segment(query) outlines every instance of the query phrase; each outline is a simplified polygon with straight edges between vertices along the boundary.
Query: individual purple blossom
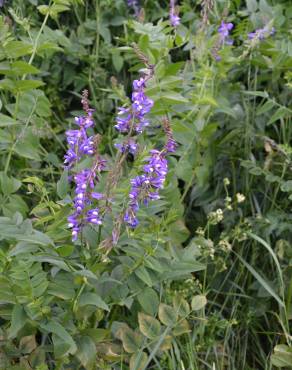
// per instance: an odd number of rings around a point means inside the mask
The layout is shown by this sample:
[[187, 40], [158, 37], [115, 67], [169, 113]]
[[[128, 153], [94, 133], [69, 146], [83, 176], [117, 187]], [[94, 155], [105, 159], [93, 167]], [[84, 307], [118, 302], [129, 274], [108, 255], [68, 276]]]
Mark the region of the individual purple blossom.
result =
[[99, 209], [97, 208], [93, 209], [92, 209], [87, 212], [87, 222], [91, 223], [95, 225], [100, 225], [102, 224], [102, 220], [100, 216]]
[[169, 15], [170, 19], [170, 22], [173, 27], [175, 27], [179, 26], [180, 22], [180, 16], [179, 18], [178, 12], [175, 6], [175, 0], [170, 0], [170, 11]]
[[218, 28], [218, 32], [220, 35], [220, 40], [221, 44], [233, 45], [233, 41], [229, 38], [229, 34], [232, 29], [233, 29], [234, 25], [231, 23], [226, 23], [223, 21], [222, 20], [220, 27]]
[[260, 40], [260, 41], [265, 39], [272, 35], [274, 35], [275, 31], [275, 29], [274, 27], [270, 28], [267, 26], [266, 26], [261, 29], [258, 29], [254, 32], [252, 32], [248, 34], [248, 38], [251, 40], [256, 39]]

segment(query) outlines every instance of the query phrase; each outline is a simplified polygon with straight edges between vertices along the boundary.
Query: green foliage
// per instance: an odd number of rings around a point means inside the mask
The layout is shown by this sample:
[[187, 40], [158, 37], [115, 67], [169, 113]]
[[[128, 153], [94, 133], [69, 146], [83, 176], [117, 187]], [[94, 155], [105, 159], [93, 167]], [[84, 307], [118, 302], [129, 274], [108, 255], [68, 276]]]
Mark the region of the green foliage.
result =
[[[181, 25], [174, 30], [168, 23], [168, 1], [140, 1], [143, 10], [137, 19], [126, 1], [38, 0], [4, 2], [0, 17], [0, 242], [0, 369], [65, 369], [228, 369], [233, 370], [290, 368], [292, 363], [291, 340], [292, 298], [291, 268], [292, 264], [291, 225], [292, 177], [291, 83], [292, 47], [291, 33], [292, 9], [289, 1], [180, 1]], [[111, 190], [111, 210], [102, 227], [86, 227], [80, 241], [73, 245], [67, 223], [73, 195], [68, 172], [62, 165], [65, 148], [65, 130], [73, 128], [73, 117], [80, 114], [81, 90], [88, 89], [96, 126], [91, 133], [101, 135], [99, 151], [106, 158], [109, 169], [116, 160], [115, 144], [119, 140], [113, 127], [117, 108], [129, 100], [132, 82], [142, 70], [146, 74], [145, 59], [153, 66], [154, 77], [148, 80], [145, 93], [154, 101], [148, 133], [140, 136], [141, 149], [135, 163], [129, 155], [121, 166], [121, 176]], [[168, 157], [169, 171], [160, 199], [142, 207], [139, 213], [140, 225], [133, 231], [121, 225], [119, 241], [115, 246], [108, 243], [118, 220], [111, 216], [123, 207], [129, 190], [129, 179], [136, 176], [149, 150], [163, 145], [166, 139], [159, 127], [164, 116], [169, 119], [178, 148], [175, 154]], [[217, 30], [222, 20], [235, 24], [231, 34], [233, 45], [220, 45]], [[275, 34], [263, 40], [249, 40], [247, 34], [266, 25], [275, 28]], [[107, 178], [101, 177], [98, 191], [105, 191]], [[80, 169], [90, 164], [83, 162]]]

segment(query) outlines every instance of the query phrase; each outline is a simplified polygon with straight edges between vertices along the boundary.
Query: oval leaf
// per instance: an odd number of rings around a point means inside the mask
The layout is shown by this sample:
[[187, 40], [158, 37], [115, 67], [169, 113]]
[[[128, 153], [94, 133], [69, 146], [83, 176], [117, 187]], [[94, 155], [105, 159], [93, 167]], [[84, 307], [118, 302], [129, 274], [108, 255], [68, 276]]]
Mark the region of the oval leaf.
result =
[[160, 335], [161, 327], [159, 321], [152, 317], [153, 316], [146, 315], [143, 313], [139, 313], [138, 316], [139, 328], [142, 333], [149, 339], [153, 339]]
[[159, 306], [159, 310], [158, 314], [160, 321], [164, 324], [168, 326], [172, 326], [175, 325], [178, 316], [176, 310], [172, 307], [168, 305], [164, 304], [160, 304]]

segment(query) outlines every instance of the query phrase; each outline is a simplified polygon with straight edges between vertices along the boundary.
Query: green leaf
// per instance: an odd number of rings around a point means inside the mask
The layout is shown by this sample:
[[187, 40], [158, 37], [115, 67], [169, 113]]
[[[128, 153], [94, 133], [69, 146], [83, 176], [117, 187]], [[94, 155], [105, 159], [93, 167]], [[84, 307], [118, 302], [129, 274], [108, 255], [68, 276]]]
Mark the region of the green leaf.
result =
[[39, 5], [41, 6], [37, 6], [37, 8], [42, 15], [44, 15], [48, 14], [48, 13], [50, 9], [48, 5]]
[[182, 219], [178, 219], [180, 220], [176, 220], [172, 225], [169, 232], [171, 239], [175, 243], [182, 243], [189, 237], [190, 233], [190, 232], [186, 226], [185, 223]]
[[69, 355], [70, 353], [70, 348], [71, 350], [70, 344], [57, 335], [53, 333], [52, 336], [51, 335], [54, 351], [54, 358], [58, 359]]
[[251, 12], [253, 13], [258, 9], [258, 5], [257, 0], [246, 0], [247, 9]]
[[25, 133], [18, 142], [15, 147], [15, 152], [19, 155], [26, 158], [31, 159], [38, 161], [40, 160], [40, 157], [38, 152], [39, 148], [39, 140], [37, 136], [33, 133], [31, 129], [27, 129]]
[[23, 61], [16, 61], [12, 63], [4, 62], [0, 63], [0, 74], [14, 76], [21, 76], [25, 74], [36, 74], [41, 72], [35, 67]]
[[281, 191], [286, 192], [292, 192], [292, 180], [287, 180], [289, 181], [285, 181], [281, 186]]
[[18, 92], [22, 92], [38, 88], [39, 87], [44, 85], [44, 82], [39, 80], [18, 80], [20, 81], [15, 81], [14, 86], [15, 84], [15, 88]]
[[196, 271], [205, 270], [206, 266], [196, 261], [191, 262], [179, 261], [173, 261], [170, 267], [170, 271], [168, 271], [162, 274], [161, 279], [161, 280], [170, 279], [174, 279], [180, 277], [182, 277]]
[[[5, 46], [5, 54], [3, 54], [9, 58], [14, 59], [15, 59], [23, 56], [29, 54], [31, 54], [33, 49], [32, 45], [24, 42], [22, 41], [9, 41]], [[0, 51], [0, 59], [3, 55]]]
[[81, 307], [85, 306], [86, 305], [93, 305], [100, 308], [105, 310], [110, 311], [110, 310], [107, 304], [103, 301], [101, 297], [95, 293], [85, 292], [87, 293], [84, 293], [80, 296], [78, 306]]
[[172, 332], [174, 336], [179, 336], [183, 334], [185, 334], [191, 331], [190, 328], [188, 321], [184, 319], [185, 320], [180, 321], [175, 327]]
[[133, 354], [130, 359], [130, 370], [141, 370], [145, 369], [145, 366], [147, 362], [148, 358], [147, 354], [144, 352], [139, 352]]
[[161, 303], [159, 306], [158, 316], [159, 316], [160, 321], [164, 324], [168, 326], [172, 326], [176, 324], [178, 317], [177, 313], [174, 308], [168, 305]]
[[115, 53], [113, 54], [112, 55], [112, 60], [114, 67], [117, 72], [120, 72], [122, 68], [124, 63], [124, 59], [119, 55], [121, 54]]
[[153, 285], [151, 278], [147, 270], [144, 266], [141, 266], [135, 270], [135, 274], [147, 285], [150, 287]]
[[26, 317], [27, 319], [25, 312], [23, 308], [20, 304], [15, 304], [17, 305], [14, 305], [11, 318], [11, 325], [9, 329], [9, 331], [8, 338], [11, 339], [16, 337], [18, 333], [23, 327], [26, 323]]
[[158, 310], [159, 300], [157, 293], [151, 288], [145, 288], [137, 297], [138, 301], [145, 312], [153, 316], [157, 313]]
[[162, 99], [167, 102], [173, 104], [188, 103], [188, 100], [180, 94], [172, 91], [173, 92], [166, 92], [160, 95], [156, 98], [158, 100]]
[[173, 304], [174, 308], [180, 317], [186, 317], [188, 316], [190, 312], [190, 308], [188, 302], [182, 297], [177, 294], [176, 294], [173, 299]]
[[245, 95], [249, 95], [256, 96], [264, 98], [269, 98], [269, 97], [268, 93], [264, 91], [265, 92], [261, 91], [244, 91], [243, 92]]
[[96, 346], [93, 340], [88, 336], [84, 336], [80, 338], [79, 337], [76, 341], [77, 345], [77, 351], [75, 355], [78, 359], [83, 367], [88, 370], [92, 369], [92, 365], [95, 364], [97, 351]]
[[22, 123], [18, 121], [17, 121], [14, 119], [6, 115], [0, 113], [0, 127], [8, 127], [14, 125], [18, 125]]
[[21, 182], [15, 178], [11, 177], [8, 177], [4, 172], [0, 172], [0, 181], [1, 189], [4, 195], [8, 195], [16, 192], [21, 186]]
[[191, 304], [192, 310], [197, 311], [202, 310], [200, 309], [204, 308], [207, 303], [207, 300], [205, 295], [197, 295], [193, 297], [192, 300]]
[[64, 341], [64, 342], [68, 347], [68, 349], [69, 353], [73, 354], [77, 351], [77, 347], [75, 342], [72, 337], [64, 327], [56, 321], [51, 321], [48, 322], [50, 323], [44, 324], [40, 324], [40, 327], [44, 330], [50, 333], [54, 334]]
[[120, 337], [122, 341], [125, 351], [129, 353], [133, 353], [139, 350], [139, 348], [141, 345], [143, 339], [139, 334], [134, 332], [133, 330], [128, 327], [121, 327], [120, 330]]
[[20, 212], [24, 217], [28, 211], [29, 210], [27, 205], [21, 196], [17, 194], [12, 194], [8, 196], [8, 202], [2, 207], [3, 211], [3, 213], [7, 216], [12, 217], [16, 212]]
[[257, 115], [260, 115], [265, 113], [271, 110], [275, 105], [275, 103], [271, 100], [269, 100], [265, 102], [262, 106], [258, 107], [258, 108], [256, 112]]
[[94, 342], [94, 343], [98, 343], [104, 341], [110, 335], [110, 331], [106, 329], [94, 328], [90, 328], [82, 331], [82, 334], [89, 336]]
[[140, 312], [138, 315], [139, 328], [143, 335], [144, 334], [148, 339], [153, 339], [159, 336], [161, 332], [161, 326], [158, 320], [153, 317]]
[[291, 111], [285, 107], [279, 107], [275, 113], [274, 113], [270, 119], [267, 124], [269, 125], [282, 118], [288, 117], [290, 115], [291, 117]]
[[58, 196], [62, 199], [66, 196], [68, 192], [70, 187], [69, 188], [68, 172], [66, 169], [62, 174], [59, 181], [57, 183], [57, 192]]
[[287, 367], [292, 368], [292, 348], [287, 346], [288, 345], [281, 344], [276, 346], [275, 345], [274, 352], [271, 357], [271, 364], [277, 367]]

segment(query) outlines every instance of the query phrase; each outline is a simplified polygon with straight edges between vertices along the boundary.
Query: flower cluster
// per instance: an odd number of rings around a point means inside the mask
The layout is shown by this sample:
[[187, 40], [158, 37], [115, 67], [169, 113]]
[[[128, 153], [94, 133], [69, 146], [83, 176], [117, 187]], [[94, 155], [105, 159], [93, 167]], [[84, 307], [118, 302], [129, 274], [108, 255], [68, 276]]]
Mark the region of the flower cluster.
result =
[[148, 204], [149, 200], [155, 200], [159, 199], [159, 189], [162, 189], [164, 184], [168, 169], [168, 165], [165, 156], [165, 151], [151, 150], [150, 155], [147, 160], [148, 163], [144, 165], [143, 170], [144, 174], [137, 176], [131, 180], [131, 189], [129, 195], [129, 205], [124, 217], [124, 221], [130, 226], [134, 228], [138, 225], [138, 220], [136, 214], [139, 208], [139, 202], [143, 201], [144, 204]]
[[86, 117], [75, 117], [75, 122], [79, 127], [79, 129], [71, 130], [67, 130], [65, 134], [66, 134], [68, 146], [69, 147], [64, 157], [65, 161], [64, 162], [67, 169], [71, 168], [75, 164], [81, 159], [83, 155], [94, 155], [94, 140], [92, 136], [88, 137], [86, 130], [94, 124], [92, 117], [92, 110], [88, 110]]
[[72, 229], [72, 240], [76, 241], [80, 232], [85, 224], [88, 223], [95, 225], [100, 225], [102, 221], [99, 208], [96, 207], [96, 202], [103, 198], [103, 194], [99, 193], [93, 191], [95, 186], [98, 181], [98, 174], [105, 169], [105, 161], [100, 157], [95, 148], [96, 148], [98, 141], [98, 137], [88, 137], [86, 130], [94, 124], [92, 117], [93, 112], [88, 105], [88, 94], [85, 90], [82, 101], [84, 110], [86, 114], [85, 116], [75, 118], [75, 123], [79, 126], [79, 130], [68, 130], [66, 133], [69, 148], [65, 156], [65, 164], [67, 168], [71, 168], [75, 164], [85, 155], [95, 156], [92, 167], [89, 169], [84, 169], [73, 176], [75, 184], [75, 196], [73, 200], [74, 208], [74, 213], [68, 217], [68, 227]]
[[226, 23], [223, 21], [222, 20], [220, 27], [218, 28], [218, 32], [220, 36], [220, 40], [221, 44], [223, 44], [232, 45], [233, 43], [232, 39], [230, 39], [229, 34], [230, 32], [233, 28], [234, 27], [232, 23]]
[[223, 21], [222, 21], [220, 26], [218, 29], [219, 37], [215, 45], [212, 49], [212, 54], [214, 57], [216, 61], [220, 61], [221, 59], [220, 55], [218, 53], [220, 49], [225, 45], [223, 44], [231, 45], [234, 43], [233, 42], [231, 38], [229, 36], [230, 31], [233, 29], [233, 24], [231, 23], [226, 23]]
[[274, 27], [271, 28], [267, 26], [266, 26], [261, 29], [258, 29], [254, 32], [248, 34], [248, 38], [251, 40], [255, 40], [256, 39], [261, 41], [267, 38], [275, 33], [275, 31]]
[[119, 111], [118, 116], [116, 120], [117, 124], [115, 126], [116, 129], [122, 133], [127, 133], [133, 130], [137, 133], [142, 133], [145, 127], [149, 125], [149, 121], [146, 117], [147, 113], [149, 113], [153, 105], [153, 100], [146, 96], [144, 90], [146, 86], [146, 78], [141, 77], [139, 80], [134, 80], [133, 84], [132, 103], [130, 108], [119, 107]]
[[169, 13], [170, 18], [170, 22], [173, 27], [177, 27], [180, 23], [180, 19], [177, 8], [175, 6], [175, 0], [170, 0], [170, 15]]
[[156, 200], [160, 198], [158, 190], [163, 188], [168, 170], [168, 163], [166, 157], [167, 154], [175, 152], [177, 144], [173, 137], [173, 133], [168, 118], [164, 117], [162, 121], [163, 126], [167, 139], [166, 143], [161, 151], [154, 149], [150, 151], [150, 155], [147, 159], [147, 163], [143, 167], [143, 174], [135, 177], [131, 181], [131, 189], [129, 195], [129, 202], [128, 207], [125, 213], [124, 220], [130, 227], [135, 228], [138, 224], [138, 220], [136, 214], [139, 209], [139, 203], [143, 202], [146, 206], [150, 200]]

